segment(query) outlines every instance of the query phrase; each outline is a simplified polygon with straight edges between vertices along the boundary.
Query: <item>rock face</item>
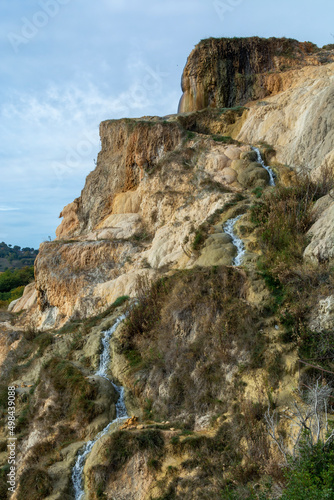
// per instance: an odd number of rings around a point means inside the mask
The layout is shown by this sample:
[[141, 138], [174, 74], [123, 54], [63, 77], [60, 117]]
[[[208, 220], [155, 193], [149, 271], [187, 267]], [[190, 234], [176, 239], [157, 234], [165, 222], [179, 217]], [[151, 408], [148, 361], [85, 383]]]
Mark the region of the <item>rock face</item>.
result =
[[320, 262], [333, 261], [334, 257], [334, 227], [333, 223], [334, 217], [334, 204], [332, 195], [328, 195], [320, 199], [315, 205], [314, 212], [316, 220], [310, 229], [308, 233], [311, 240], [304, 253], [304, 257], [309, 260], [316, 262]]
[[[57, 231], [57, 239], [74, 237], [93, 229], [107, 217], [111, 214], [134, 213], [138, 212], [140, 201], [138, 197], [132, 193], [138, 186], [144, 175], [144, 171], [149, 171], [163, 155], [175, 149], [181, 139], [182, 131], [177, 122], [155, 122], [147, 120], [140, 121], [123, 119], [103, 122], [100, 127], [100, 134], [102, 149], [98, 158], [97, 167], [87, 178], [85, 187], [82, 192], [81, 196], [65, 208], [61, 215], [65, 219]], [[131, 192], [129, 196], [115, 199], [115, 194]]]
[[283, 74], [281, 92], [263, 101], [252, 103], [238, 135], [238, 140], [254, 143], [262, 141], [275, 146], [277, 161], [297, 168], [318, 169], [325, 167], [333, 168], [334, 164], [334, 115], [333, 111], [334, 99], [334, 63], [318, 67], [310, 66], [297, 70], [291, 70]]
[[255, 37], [250, 38], [227, 38], [202, 40], [191, 53], [186, 64], [182, 78], [182, 86], [183, 94], [179, 107], [179, 112], [188, 112], [202, 109], [209, 106], [219, 108], [243, 105], [249, 101], [259, 99], [281, 90], [282, 84], [282, 78], [281, 73], [290, 68], [301, 67], [306, 64], [319, 64], [325, 56], [316, 54], [320, 51], [315, 45], [309, 42], [301, 43], [293, 39], [279, 38], [273, 38], [267, 39]]
[[179, 107], [179, 112], [184, 113], [209, 107], [218, 108], [245, 105], [250, 109], [245, 110], [239, 128], [235, 127], [231, 134], [233, 138], [253, 145], [262, 141], [275, 146], [277, 154], [276, 158], [278, 162], [300, 168], [315, 168], [334, 165], [333, 139], [334, 127], [333, 101], [334, 95], [334, 51], [330, 48], [321, 50], [309, 42], [302, 43], [289, 39], [263, 39], [254, 37], [235, 39], [211, 39], [200, 42], [189, 56], [182, 78], [183, 95]]
[[[216, 223], [226, 203], [231, 201], [237, 193], [268, 185], [268, 173], [253, 160], [249, 145], [236, 144], [232, 139], [214, 133], [236, 125], [240, 117], [238, 113], [234, 115], [216, 114], [210, 131], [210, 115], [196, 114], [187, 117], [171, 116], [164, 119], [150, 118], [102, 122], [100, 129], [102, 148], [99, 154], [96, 169], [88, 176], [81, 196], [65, 207], [61, 214], [63, 220], [56, 232], [56, 240], [42, 244], [35, 266], [36, 282], [13, 307], [13, 312], [29, 309], [31, 320], [38, 328], [46, 329], [61, 325], [69, 319], [78, 319], [98, 313], [121, 296], [136, 296], [139, 281], [150, 281], [169, 270], [197, 265], [213, 265], [218, 254], [219, 262], [231, 265], [235, 250], [231, 244], [222, 245], [218, 235], [211, 237], [206, 245], [194, 243], [196, 238], [205, 239], [209, 234], [198, 229], [210, 218]], [[189, 131], [188, 126], [198, 132]]]

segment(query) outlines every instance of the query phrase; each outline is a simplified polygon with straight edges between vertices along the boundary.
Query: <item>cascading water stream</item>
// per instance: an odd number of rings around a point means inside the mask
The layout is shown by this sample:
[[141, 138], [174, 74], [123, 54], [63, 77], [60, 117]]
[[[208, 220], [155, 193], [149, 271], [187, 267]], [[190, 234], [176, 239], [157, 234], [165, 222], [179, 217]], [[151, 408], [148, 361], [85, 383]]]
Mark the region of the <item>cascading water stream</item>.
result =
[[[232, 242], [237, 249], [237, 254], [233, 261], [233, 265], [237, 266], [241, 265], [242, 259], [245, 253], [245, 247], [243, 242], [234, 232], [234, 227], [236, 223], [243, 215], [240, 215], [232, 219], [229, 219], [224, 225], [224, 229], [225, 233], [229, 235], [232, 239]], [[252, 146], [252, 150], [257, 153], [257, 160], [268, 173], [270, 178], [269, 185], [271, 186], [275, 186], [275, 179], [274, 174], [270, 167], [266, 166], [263, 160], [260, 152], [258, 148]]]
[[128, 417], [124, 399], [124, 388], [116, 385], [109, 379], [107, 375], [110, 361], [110, 341], [111, 337], [120, 323], [125, 319], [126, 315], [121, 315], [110, 329], [104, 332], [102, 343], [103, 348], [100, 357], [99, 367], [95, 375], [107, 379], [113, 386], [119, 395], [116, 405], [116, 418], [112, 421], [101, 431], [96, 435], [94, 439], [87, 442], [78, 454], [77, 459], [72, 471], [72, 480], [74, 491], [74, 496], [75, 500], [83, 500], [84, 495], [83, 472], [86, 460], [96, 442], [105, 435], [106, 435], [112, 425], [120, 422]]
[[271, 167], [266, 166], [263, 160], [260, 152], [258, 148], [254, 147], [251, 149], [257, 153], [257, 157], [258, 163], [260, 163], [265, 170], [267, 171], [270, 177], [269, 185], [271, 186], [275, 186], [275, 180], [273, 171], [269, 168]]
[[225, 233], [229, 235], [232, 239], [232, 242], [237, 249], [237, 254], [235, 258], [233, 260], [233, 265], [237, 266], [241, 265], [242, 259], [245, 252], [245, 247], [243, 241], [236, 235], [234, 231], [234, 227], [236, 223], [242, 216], [243, 215], [240, 215], [236, 217], [228, 220], [224, 225], [224, 229]]

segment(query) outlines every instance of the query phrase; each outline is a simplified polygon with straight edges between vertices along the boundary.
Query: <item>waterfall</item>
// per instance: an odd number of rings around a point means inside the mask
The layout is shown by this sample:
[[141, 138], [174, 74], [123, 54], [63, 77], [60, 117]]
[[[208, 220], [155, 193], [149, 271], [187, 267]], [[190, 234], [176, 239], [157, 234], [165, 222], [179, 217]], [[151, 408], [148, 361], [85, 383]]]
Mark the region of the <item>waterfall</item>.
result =
[[107, 377], [110, 360], [110, 341], [111, 337], [120, 323], [125, 319], [126, 315], [121, 315], [110, 329], [104, 332], [104, 335], [102, 339], [102, 352], [100, 356], [99, 368], [95, 374], [96, 375], [104, 378], [111, 382], [119, 396], [116, 406], [116, 418], [112, 421], [101, 431], [96, 435], [94, 439], [87, 442], [79, 452], [74, 466], [72, 472], [72, 480], [74, 491], [74, 496], [75, 500], [82, 500], [84, 497], [83, 470], [88, 456], [96, 442], [102, 437], [107, 434], [111, 426], [116, 423], [120, 423], [124, 419], [128, 418], [125, 402], [124, 393], [124, 388], [116, 385]]
[[224, 229], [225, 233], [232, 237], [232, 242], [237, 249], [237, 254], [235, 258], [233, 260], [233, 265], [237, 266], [241, 265], [242, 259], [245, 252], [245, 249], [243, 241], [236, 235], [234, 231], [234, 227], [236, 223], [242, 216], [243, 215], [240, 215], [232, 219], [229, 219], [224, 225]]
[[268, 173], [270, 177], [269, 185], [271, 186], [275, 186], [275, 181], [274, 174], [271, 168], [265, 165], [260, 152], [258, 148], [254, 147], [251, 149], [257, 153], [257, 160]]

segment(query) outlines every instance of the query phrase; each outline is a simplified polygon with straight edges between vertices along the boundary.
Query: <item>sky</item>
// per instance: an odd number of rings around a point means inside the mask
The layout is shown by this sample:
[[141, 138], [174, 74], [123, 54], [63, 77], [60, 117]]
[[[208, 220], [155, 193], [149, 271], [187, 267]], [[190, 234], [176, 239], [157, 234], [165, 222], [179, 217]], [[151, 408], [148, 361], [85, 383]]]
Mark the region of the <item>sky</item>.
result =
[[176, 112], [181, 94], [180, 82], [183, 68], [192, 49], [202, 39], [212, 37], [254, 36], [295, 38], [301, 41], [311, 41], [320, 46], [334, 42], [334, 0], [276, 0], [97, 0], [0, 0], [0, 240], [10, 244], [38, 248], [40, 243], [54, 237], [62, 208], [79, 196], [88, 173], [95, 168], [95, 163], [100, 146], [99, 125], [102, 120], [153, 115], [163, 116]]

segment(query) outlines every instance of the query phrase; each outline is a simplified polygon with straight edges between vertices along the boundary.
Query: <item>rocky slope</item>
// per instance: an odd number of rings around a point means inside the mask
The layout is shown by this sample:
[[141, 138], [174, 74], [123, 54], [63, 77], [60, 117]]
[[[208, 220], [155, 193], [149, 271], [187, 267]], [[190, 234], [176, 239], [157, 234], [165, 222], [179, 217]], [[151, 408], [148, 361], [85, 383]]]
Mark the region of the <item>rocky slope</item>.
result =
[[[203, 249], [193, 244], [199, 229], [211, 216], [215, 223], [219, 223], [219, 212], [236, 194], [247, 193], [249, 189], [268, 185], [269, 175], [256, 161], [256, 154], [252, 152], [249, 145], [242, 145], [225, 136], [189, 132], [184, 128], [192, 117], [187, 117], [186, 123], [176, 115], [164, 119], [120, 120], [101, 123], [101, 138], [102, 148], [95, 171], [90, 174], [80, 197], [64, 209], [61, 215], [63, 220], [57, 231], [57, 240], [42, 244], [35, 266], [36, 286], [27, 290], [23, 298], [10, 307], [13, 312], [28, 308], [31, 319], [37, 326], [45, 329], [63, 324], [68, 319], [79, 319], [98, 312], [123, 295], [135, 296], [138, 277], [147, 277], [151, 280], [172, 269], [192, 267], [196, 265], [231, 264], [234, 250], [229, 237], [211, 225], [210, 231], [218, 233], [211, 236]], [[221, 129], [232, 126], [230, 115], [216, 117]], [[204, 126], [198, 117], [198, 130]], [[241, 119], [235, 115], [235, 125]], [[35, 307], [30, 307], [35, 300]]]
[[[200, 43], [189, 57], [184, 74], [181, 114], [106, 121], [100, 125], [101, 147], [95, 170], [88, 176], [80, 197], [63, 209], [55, 241], [42, 243], [35, 267], [35, 281], [0, 319], [1, 384], [0, 495], [6, 496], [6, 409], [7, 384], [17, 388], [17, 488], [12, 499], [74, 499], [71, 476], [78, 451], [117, 415], [118, 390], [98, 371], [102, 335], [125, 311], [129, 318], [115, 330], [111, 342], [110, 377], [124, 387], [128, 413], [136, 417], [124, 424], [121, 431], [117, 422], [97, 441], [83, 466], [86, 499], [146, 500], [212, 498], [258, 498], [250, 495], [267, 492], [268, 476], [273, 487], [268, 498], [278, 498], [284, 483], [279, 453], [267, 435], [264, 416], [268, 405], [286, 411], [298, 383], [309, 380], [307, 369], [298, 373], [298, 358], [303, 357], [334, 371], [332, 332], [334, 323], [333, 236], [333, 147], [332, 134], [333, 52], [288, 39], [211, 39]], [[246, 247], [241, 266], [235, 266], [236, 247], [226, 229], [226, 222], [238, 218], [232, 229]], [[271, 188], [269, 174], [258, 161], [257, 147], [274, 172], [276, 186]], [[312, 169], [312, 176], [302, 176], [302, 169]]]

